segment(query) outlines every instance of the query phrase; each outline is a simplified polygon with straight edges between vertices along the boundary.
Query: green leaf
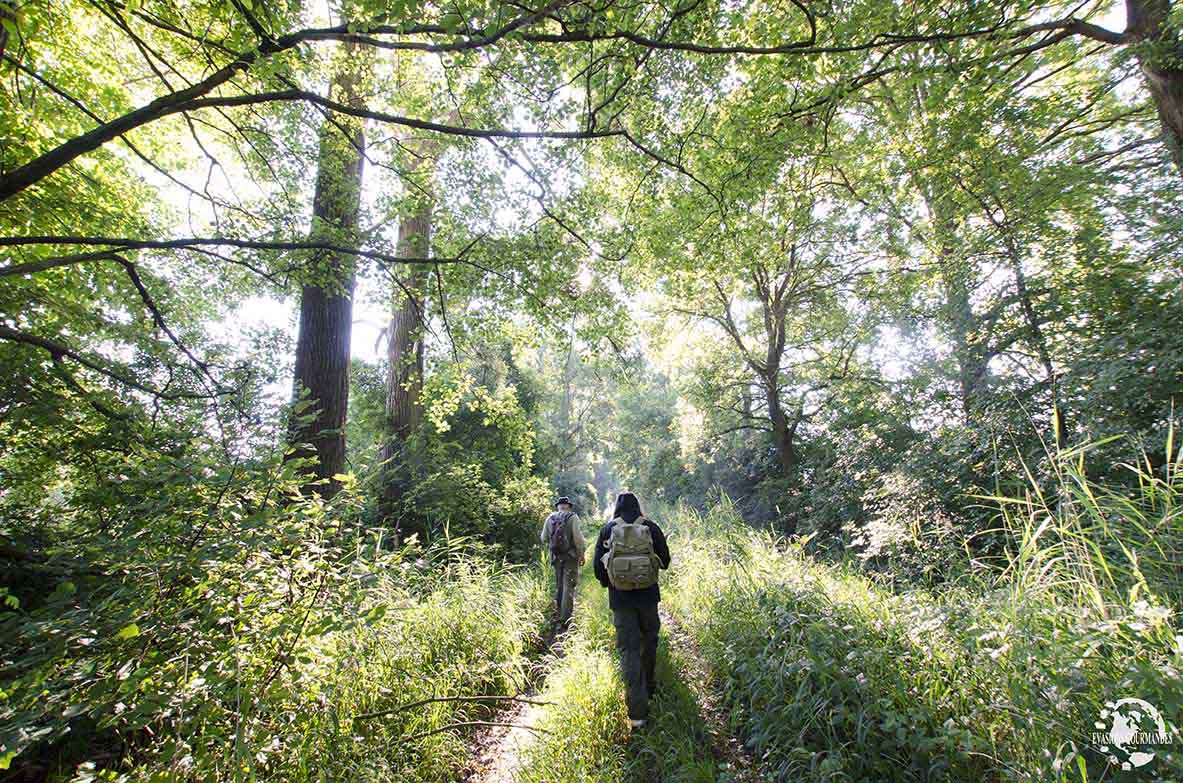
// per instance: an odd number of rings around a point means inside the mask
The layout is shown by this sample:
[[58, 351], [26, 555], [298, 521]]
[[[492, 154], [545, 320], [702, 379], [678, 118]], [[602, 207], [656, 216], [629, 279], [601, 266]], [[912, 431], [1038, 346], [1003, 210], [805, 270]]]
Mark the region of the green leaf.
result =
[[388, 610], [388, 606], [385, 604], [378, 604], [366, 612], [363, 617], [367, 623], [371, 623], [379, 621], [384, 617]]
[[133, 623], [124, 627], [116, 634], [115, 638], [118, 640], [124, 640], [134, 638], [141, 634], [137, 624]]

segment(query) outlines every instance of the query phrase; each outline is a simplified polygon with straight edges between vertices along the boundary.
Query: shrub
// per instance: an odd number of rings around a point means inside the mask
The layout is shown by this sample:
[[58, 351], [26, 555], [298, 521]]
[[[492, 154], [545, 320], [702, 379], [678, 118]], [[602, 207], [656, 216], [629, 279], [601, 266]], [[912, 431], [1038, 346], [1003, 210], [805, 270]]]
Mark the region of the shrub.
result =
[[397, 523], [403, 534], [419, 533], [421, 539], [468, 537], [479, 540], [492, 547], [492, 555], [506, 557], [516, 562], [527, 562], [538, 545], [538, 531], [552, 499], [546, 480], [533, 474], [534, 431], [511, 386], [490, 390], [469, 377], [444, 374], [430, 380], [427, 396], [430, 400], [423, 427], [407, 449], [397, 469], [406, 488], [396, 509]]
[[909, 580], [928, 585], [943, 581], [962, 565], [962, 551], [959, 543], [965, 524], [946, 510], [940, 498], [928, 487], [915, 477], [903, 471], [897, 470], [885, 474], [879, 483], [865, 492], [861, 501], [868, 520], [861, 526], [850, 524], [844, 529], [850, 536], [850, 545], [865, 566], [876, 569], [894, 579]]

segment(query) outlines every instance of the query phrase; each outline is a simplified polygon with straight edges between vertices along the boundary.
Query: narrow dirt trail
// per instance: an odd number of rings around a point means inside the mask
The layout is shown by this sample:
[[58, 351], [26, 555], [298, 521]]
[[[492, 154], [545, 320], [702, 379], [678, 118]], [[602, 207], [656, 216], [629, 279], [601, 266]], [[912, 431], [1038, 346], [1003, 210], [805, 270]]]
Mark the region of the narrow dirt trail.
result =
[[472, 738], [469, 765], [463, 779], [465, 783], [514, 783], [528, 755], [527, 751], [536, 741], [541, 730], [540, 725], [548, 704], [538, 700], [546, 685], [547, 675], [563, 656], [564, 644], [573, 628], [563, 631], [552, 625], [545, 641], [532, 664], [524, 689], [515, 696], [527, 701], [513, 702], [489, 720], [505, 725], [492, 726]]
[[[496, 721], [515, 725], [494, 727], [484, 736], [476, 740], [481, 748], [466, 779], [470, 783], [513, 783], [526, 756], [526, 751], [535, 741], [537, 734], [533, 729], [539, 722], [546, 706], [538, 704], [517, 703], [495, 717]], [[531, 699], [538, 692], [536, 688], [522, 695]]]
[[[574, 738], [586, 745], [577, 752], [601, 758], [595, 769], [607, 759], [616, 772], [602, 779], [631, 783], [659, 783], [663, 780], [701, 781], [705, 783], [753, 783], [775, 779], [765, 772], [732, 732], [728, 715], [707, 663], [692, 636], [663, 605], [661, 612], [663, 628], [658, 667], [659, 691], [648, 728], [632, 735], [626, 732], [598, 738], [581, 736]], [[554, 687], [548, 692], [548, 678], [564, 666], [564, 647], [587, 643], [589, 628], [587, 619], [607, 611], [601, 596], [585, 592], [599, 588], [587, 573], [581, 582], [579, 595], [588, 603], [577, 609], [577, 622], [568, 634], [552, 638], [536, 661], [526, 688], [517, 696], [537, 703], [514, 702], [489, 720], [510, 725], [490, 727], [472, 739], [469, 765], [463, 783], [517, 783], [519, 778], [542, 779], [550, 783], [586, 783], [578, 763], [570, 766], [544, 755], [542, 778], [533, 758], [551, 739], [541, 732], [554, 721], [554, 710], [570, 709], [571, 704], [545, 704], [546, 699], [558, 699]], [[594, 633], [596, 650], [611, 644], [601, 629]], [[597, 781], [599, 772], [590, 771]]]

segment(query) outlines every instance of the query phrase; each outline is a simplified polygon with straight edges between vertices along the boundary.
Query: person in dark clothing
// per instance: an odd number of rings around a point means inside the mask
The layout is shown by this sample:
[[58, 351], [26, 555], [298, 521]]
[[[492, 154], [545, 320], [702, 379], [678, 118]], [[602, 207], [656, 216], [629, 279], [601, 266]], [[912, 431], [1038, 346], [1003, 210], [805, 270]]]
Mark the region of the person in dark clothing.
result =
[[617, 498], [613, 519], [601, 528], [595, 545], [593, 565], [596, 578], [609, 592], [609, 606], [613, 613], [617, 647], [627, 691], [626, 699], [630, 721], [634, 727], [643, 726], [648, 716], [648, 703], [655, 691], [655, 666], [660, 620], [658, 612], [660, 589], [658, 584], [634, 590], [619, 590], [611, 584], [605, 561], [613, 528], [620, 520], [631, 524], [639, 519], [649, 529], [653, 548], [661, 569], [668, 569], [670, 562], [670, 554], [665, 534], [656, 523], [643, 517], [639, 502], [632, 492], [623, 492]]

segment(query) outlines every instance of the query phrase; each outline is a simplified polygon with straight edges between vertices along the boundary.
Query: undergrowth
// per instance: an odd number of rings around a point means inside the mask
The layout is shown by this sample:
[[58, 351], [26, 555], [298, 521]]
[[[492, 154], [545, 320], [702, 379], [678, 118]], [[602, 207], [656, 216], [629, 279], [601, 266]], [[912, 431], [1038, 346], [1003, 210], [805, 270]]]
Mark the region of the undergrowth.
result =
[[1183, 780], [1183, 754], [1165, 746], [1151, 764], [1124, 774], [1096, 748], [1090, 738], [1107, 702], [1133, 696], [1155, 704], [1170, 728], [1183, 722], [1183, 636], [1178, 635], [1179, 559], [1171, 560], [1183, 540], [1177, 504], [1181, 487], [1177, 471], [1158, 476], [1141, 471], [1141, 494], [1095, 486], [1066, 463], [1054, 497], [1046, 490], [1006, 504], [1003, 518], [1015, 543], [1004, 567], [971, 569], [940, 589], [892, 588], [860, 572], [853, 563], [825, 564], [806, 556], [803, 547], [745, 527], [732, 509], [722, 505], [704, 516], [681, 509], [672, 523], [675, 582], [666, 593], [673, 610], [697, 640], [717, 675], [737, 725], [753, 752], [782, 779], [819, 781], [1110, 780], [1129, 774], [1140, 780]]
[[626, 758], [624, 749], [628, 740], [628, 726], [623, 697], [623, 689], [613, 645], [614, 633], [605, 590], [596, 581], [589, 563], [582, 571], [571, 629], [560, 643], [561, 656], [556, 653], [549, 661], [550, 670], [540, 699], [549, 704], [540, 720], [538, 739], [530, 746], [517, 779], [518, 783], [555, 783], [559, 781], [586, 781], [590, 783], [616, 783], [623, 778]]
[[214, 542], [184, 550], [167, 541], [155, 559], [112, 546], [103, 579], [82, 586], [62, 577], [51, 595], [36, 600], [2, 591], [3, 678], [0, 682], [0, 770], [42, 780], [293, 781], [452, 780], [465, 763], [468, 728], [453, 725], [489, 716], [497, 706], [487, 701], [439, 699], [515, 694], [522, 686], [528, 656], [541, 645], [548, 591], [540, 568], [511, 568], [474, 553], [466, 541], [443, 541], [428, 550], [412, 545], [390, 552], [378, 537], [354, 538], [341, 535], [336, 521], [349, 512], [301, 501], [253, 510]]

